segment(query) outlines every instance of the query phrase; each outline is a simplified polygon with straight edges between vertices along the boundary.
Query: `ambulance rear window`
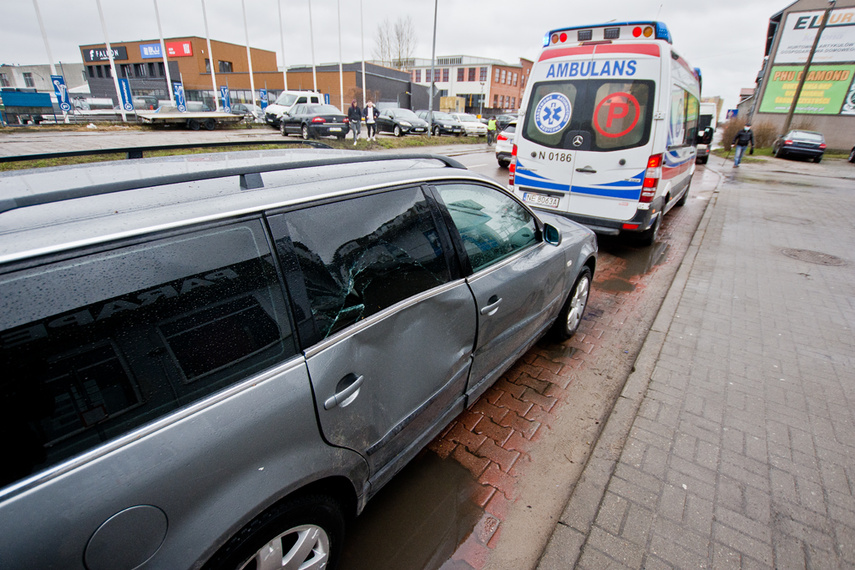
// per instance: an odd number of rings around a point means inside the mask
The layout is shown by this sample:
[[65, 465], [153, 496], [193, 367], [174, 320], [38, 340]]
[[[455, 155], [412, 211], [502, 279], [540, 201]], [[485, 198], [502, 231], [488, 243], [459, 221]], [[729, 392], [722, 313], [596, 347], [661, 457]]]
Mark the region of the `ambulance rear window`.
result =
[[[534, 86], [523, 129], [525, 138], [546, 147], [574, 150], [611, 151], [643, 146], [650, 139], [654, 94], [654, 81], [614, 80], [592, 80], [555, 81], [543, 82]], [[583, 148], [574, 148], [573, 142], [581, 134], [586, 142]]]

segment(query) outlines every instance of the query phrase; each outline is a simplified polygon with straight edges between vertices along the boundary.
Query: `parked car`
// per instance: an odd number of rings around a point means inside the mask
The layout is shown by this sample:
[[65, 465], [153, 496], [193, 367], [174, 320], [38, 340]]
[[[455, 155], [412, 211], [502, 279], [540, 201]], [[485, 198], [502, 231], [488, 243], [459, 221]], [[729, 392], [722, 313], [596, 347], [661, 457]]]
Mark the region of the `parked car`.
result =
[[791, 130], [784, 135], [778, 137], [773, 144], [773, 152], [775, 157], [782, 158], [786, 156], [803, 157], [811, 159], [818, 164], [821, 160], [826, 148], [824, 137], [822, 133], [810, 131], [798, 130]]
[[305, 140], [325, 136], [335, 136], [341, 140], [348, 134], [349, 127], [346, 115], [333, 105], [303, 104], [298, 104], [279, 118], [281, 135], [298, 134]]
[[248, 103], [236, 103], [231, 105], [231, 113], [234, 114], [244, 115], [249, 121], [264, 121], [264, 114], [259, 106]]
[[596, 238], [590, 230], [550, 213], [537, 214], [492, 181], [445, 157], [293, 149], [152, 158], [5, 172], [0, 177], [0, 333], [3, 369], [0, 423], [4, 456], [0, 469], [0, 559], [6, 568], [257, 568], [272, 552], [282, 557], [300, 540], [287, 567], [333, 568], [341, 550], [344, 527], [395, 474], [550, 329], [561, 339], [574, 334], [584, 313], [597, 255]]
[[848, 160], [851, 163], [855, 163], [855, 147], [854, 145], [850, 153]]
[[510, 163], [513, 158], [513, 144], [516, 127], [516, 121], [511, 121], [497, 136], [495, 151], [498, 163], [501, 168], [508, 168]]
[[504, 114], [496, 116], [497, 128], [500, 131], [504, 130], [511, 122], [516, 122], [518, 115], [516, 112], [511, 114]]
[[268, 105], [265, 109], [265, 121], [275, 128], [280, 128], [279, 121], [280, 117], [291, 109], [294, 105], [301, 104], [324, 104], [323, 96], [318, 93], [307, 91], [283, 91], [277, 98], [274, 103]]
[[437, 111], [433, 111], [432, 118], [429, 110], [420, 110], [416, 112], [418, 117], [427, 122], [430, 116], [432, 119], [432, 132], [434, 136], [451, 135], [460, 136], [464, 134], [463, 125], [456, 119], [448, 113]]
[[377, 128], [378, 132], [390, 132], [399, 137], [408, 134], [426, 134], [428, 131], [428, 123], [419, 117], [412, 111], [408, 109], [394, 108], [388, 108], [380, 110], [380, 114], [377, 120]]
[[461, 122], [464, 128], [465, 134], [468, 136], [486, 136], [487, 132], [487, 125], [483, 123], [474, 115], [466, 113], [451, 113], [451, 115]]

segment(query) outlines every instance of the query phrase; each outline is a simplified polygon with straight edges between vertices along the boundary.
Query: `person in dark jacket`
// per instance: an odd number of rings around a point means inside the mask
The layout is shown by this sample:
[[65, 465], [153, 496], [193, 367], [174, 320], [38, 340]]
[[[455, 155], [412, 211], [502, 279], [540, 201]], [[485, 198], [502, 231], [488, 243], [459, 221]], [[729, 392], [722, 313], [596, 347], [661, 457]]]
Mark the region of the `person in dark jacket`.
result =
[[736, 145], [734, 160], [734, 168], [739, 166], [740, 162], [746, 149], [750, 144], [752, 154], [754, 147], [754, 138], [750, 123], [746, 124], [743, 129], [738, 132], [734, 138], [732, 144]]
[[356, 100], [352, 100], [351, 106], [348, 108], [347, 115], [351, 131], [353, 134], [353, 139], [354, 147], [357, 143], [357, 139], [361, 130], [361, 123], [363, 114], [362, 111], [358, 105]]
[[376, 140], [376, 120], [379, 116], [379, 110], [374, 105], [372, 101], [368, 101], [367, 105], [363, 111], [363, 116], [366, 120], [367, 132], [368, 141]]

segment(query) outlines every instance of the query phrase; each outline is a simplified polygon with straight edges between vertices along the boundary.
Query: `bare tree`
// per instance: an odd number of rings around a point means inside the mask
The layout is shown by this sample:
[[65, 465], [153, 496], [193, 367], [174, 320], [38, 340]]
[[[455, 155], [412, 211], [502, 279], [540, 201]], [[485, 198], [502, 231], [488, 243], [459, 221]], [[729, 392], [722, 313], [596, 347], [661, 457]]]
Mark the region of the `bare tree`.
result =
[[374, 54], [375, 58], [385, 65], [399, 69], [410, 68], [416, 46], [415, 27], [411, 16], [399, 18], [393, 25], [386, 19], [378, 26]]

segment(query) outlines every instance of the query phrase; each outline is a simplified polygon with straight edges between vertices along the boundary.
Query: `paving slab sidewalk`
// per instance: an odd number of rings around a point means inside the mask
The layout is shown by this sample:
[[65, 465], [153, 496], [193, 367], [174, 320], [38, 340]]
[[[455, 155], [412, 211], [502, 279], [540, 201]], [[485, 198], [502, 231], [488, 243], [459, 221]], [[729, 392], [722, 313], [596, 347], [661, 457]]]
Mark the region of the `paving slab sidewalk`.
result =
[[539, 570], [578, 568], [822, 568], [855, 566], [855, 293], [855, 170], [843, 161], [817, 165], [771, 160], [734, 169], [714, 162], [708, 168], [720, 169], [723, 177], [640, 354], [636, 365], [538, 565]]

